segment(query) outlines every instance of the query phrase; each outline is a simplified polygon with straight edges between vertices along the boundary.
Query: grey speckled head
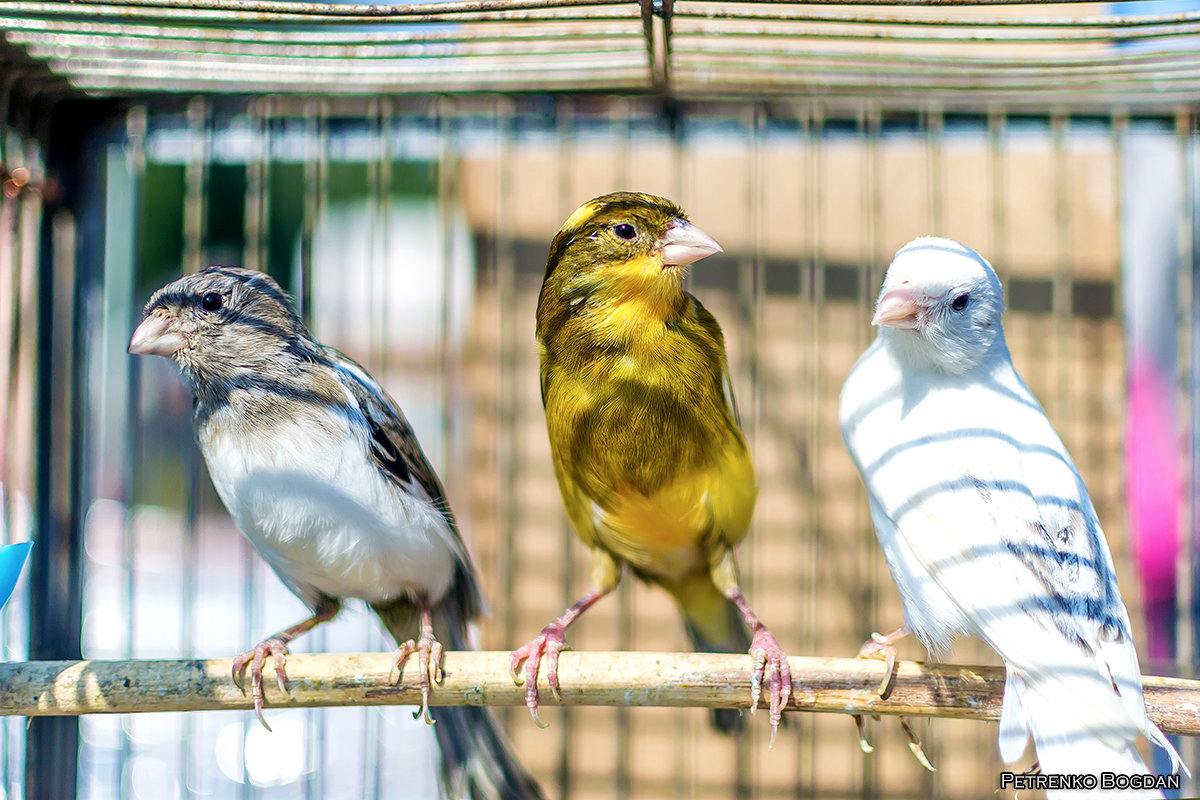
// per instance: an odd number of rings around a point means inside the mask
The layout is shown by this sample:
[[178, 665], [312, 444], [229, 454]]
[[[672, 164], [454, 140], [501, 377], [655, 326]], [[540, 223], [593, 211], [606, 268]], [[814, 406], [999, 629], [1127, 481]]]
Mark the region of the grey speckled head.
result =
[[130, 353], [165, 356], [176, 364], [189, 388], [200, 398], [242, 382], [269, 379], [285, 380], [298, 362], [319, 360], [322, 353], [297, 315], [288, 297], [274, 280], [264, 273], [236, 267], [214, 266], [179, 279], [156, 291], [144, 308], [143, 320], [133, 334], [128, 349]]

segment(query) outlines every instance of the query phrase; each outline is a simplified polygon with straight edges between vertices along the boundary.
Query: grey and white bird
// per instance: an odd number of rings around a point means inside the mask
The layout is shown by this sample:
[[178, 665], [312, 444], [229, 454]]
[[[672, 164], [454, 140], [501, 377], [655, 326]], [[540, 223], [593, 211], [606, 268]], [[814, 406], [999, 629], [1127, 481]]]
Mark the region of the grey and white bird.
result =
[[[1013, 367], [1000, 321], [1004, 306], [1001, 286], [990, 264], [976, 252], [952, 240], [928, 237], [913, 240], [898, 251], [887, 272], [872, 321], [880, 333], [854, 367], [841, 393], [840, 422], [844, 440], [865, 484], [875, 529], [903, 602], [905, 625], [935, 656], [946, 653], [957, 635], [974, 635], [986, 641], [1004, 660], [1007, 672], [999, 734], [1000, 754], [1006, 763], [1018, 760], [1032, 735], [1042, 773], [1143, 775], [1148, 772], [1134, 745], [1140, 733], [1170, 752], [1176, 771], [1183, 765], [1169, 742], [1147, 716], [1129, 617], [1117, 586], [1111, 555], [1083, 480], [1047, 416]], [[898, 636], [889, 636], [881, 645], [887, 650]]]
[[129, 353], [165, 356], [177, 366], [194, 399], [194, 426], [213, 484], [238, 526], [284, 583], [313, 611], [311, 617], [274, 635], [234, 660], [234, 680], [249, 665], [256, 713], [262, 718], [264, 665], [272, 662], [281, 689], [285, 689], [287, 643], [337, 614], [345, 598], [363, 599], [377, 614], [398, 644], [396, 663], [399, 668], [415, 653], [423, 698], [421, 711], [435, 726], [443, 761], [443, 784], [448, 797], [480, 799], [541, 798], [541, 791], [516, 760], [490, 712], [482, 707], [428, 708], [430, 689], [441, 668], [442, 647], [467, 649], [467, 625], [485, 606], [478, 579], [438, 479], [399, 407], [363, 368], [338, 351], [315, 341], [276, 282], [263, 273], [234, 267], [212, 267], [178, 279], [154, 293], [128, 346]]

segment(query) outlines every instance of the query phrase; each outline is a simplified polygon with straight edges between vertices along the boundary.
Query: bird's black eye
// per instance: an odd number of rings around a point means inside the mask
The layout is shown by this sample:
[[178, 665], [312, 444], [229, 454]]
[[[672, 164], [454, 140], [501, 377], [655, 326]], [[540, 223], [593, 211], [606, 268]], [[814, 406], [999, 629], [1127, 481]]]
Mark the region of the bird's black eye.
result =
[[201, 299], [200, 305], [203, 310], [210, 312], [214, 312], [220, 309], [222, 305], [222, 298], [220, 294], [213, 292], [205, 294]]
[[952, 310], [959, 312], [963, 311], [967, 307], [970, 297], [969, 293], [962, 293], [953, 299], [951, 306]]
[[620, 238], [624, 240], [631, 240], [635, 238], [637, 234], [636, 228], [632, 224], [626, 223], [619, 223], [613, 227], [614, 233]]

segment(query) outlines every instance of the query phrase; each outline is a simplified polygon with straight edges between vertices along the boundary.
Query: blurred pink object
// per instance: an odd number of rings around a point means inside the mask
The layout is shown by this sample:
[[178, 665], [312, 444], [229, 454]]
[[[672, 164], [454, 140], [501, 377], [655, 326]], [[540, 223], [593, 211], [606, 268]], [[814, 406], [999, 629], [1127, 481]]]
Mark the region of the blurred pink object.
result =
[[1132, 548], [1145, 599], [1149, 658], [1169, 660], [1174, 656], [1176, 585], [1176, 565], [1180, 552], [1179, 521], [1182, 493], [1177, 432], [1174, 375], [1160, 365], [1155, 357], [1143, 352], [1133, 352], [1130, 361], [1125, 446], [1127, 503]]

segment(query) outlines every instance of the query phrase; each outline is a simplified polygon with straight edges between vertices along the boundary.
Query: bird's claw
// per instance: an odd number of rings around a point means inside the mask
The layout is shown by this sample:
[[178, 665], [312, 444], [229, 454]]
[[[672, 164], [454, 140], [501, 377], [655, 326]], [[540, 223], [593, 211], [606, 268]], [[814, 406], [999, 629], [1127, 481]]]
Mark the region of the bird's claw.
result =
[[263, 714], [265, 695], [263, 687], [263, 669], [269, 656], [272, 660], [279, 688], [282, 693], [287, 694], [286, 657], [289, 652], [284, 641], [276, 637], [272, 637], [265, 640], [252, 649], [240, 654], [233, 659], [232, 674], [234, 684], [244, 693], [245, 688], [241, 673], [249, 666], [251, 679], [251, 690], [256, 716], [266, 730], [272, 731]]
[[868, 741], [865, 730], [865, 716], [860, 714], [855, 714], [853, 717], [858, 733], [860, 750], [865, 754], [870, 754], [874, 752], [874, 748]]
[[906, 718], [900, 717], [899, 719], [901, 727], [908, 741], [908, 746], [910, 750], [921, 765], [930, 772], [935, 772], [936, 770], [929, 761], [924, 752], [919, 740], [911, 728]]
[[421, 718], [429, 725], [436, 724], [430, 713], [429, 701], [433, 683], [442, 684], [445, 676], [443, 664], [444, 653], [442, 644], [436, 639], [431, 630], [423, 630], [416, 640], [411, 639], [399, 645], [395, 655], [394, 667], [397, 671], [397, 684], [402, 680], [404, 665], [412, 654], [417, 654], [419, 661], [419, 679], [421, 690], [421, 705], [413, 715], [414, 719]]
[[[885, 674], [877, 690], [880, 699], [885, 700], [889, 698], [894, 690], [897, 673], [897, 651], [894, 641], [908, 634], [902, 627], [888, 635], [873, 632], [870, 638], [862, 646], [856, 657], [881, 660], [885, 662]], [[904, 717], [900, 717], [900, 725], [908, 741], [908, 747], [920, 764], [932, 773], [935, 769], [925, 754], [919, 740]], [[855, 715], [854, 719], [859, 732], [860, 746], [864, 753], [872, 753], [874, 748], [867, 742], [864, 733], [864, 720], [862, 715]]]
[[886, 666], [886, 672], [878, 688], [878, 693], [881, 699], [885, 700], [889, 698], [894, 688], [896, 676], [897, 648], [888, 637], [878, 633], [872, 633], [871, 638], [863, 644], [856, 657], [883, 660]]
[[[562, 702], [558, 673], [560, 651], [569, 648], [565, 640], [565, 627], [556, 623], [551, 623], [545, 627], [539, 635], [530, 642], [511, 652], [509, 662], [509, 672], [516, 685], [525, 685], [525, 702], [536, 725], [541, 729], [549, 726], [540, 719], [538, 712], [539, 704], [537, 681], [540, 672], [541, 658], [545, 654], [547, 664], [546, 677], [553, 696], [557, 702]], [[520, 675], [521, 663], [525, 664], [524, 675]]]
[[788, 706], [792, 690], [792, 683], [789, 663], [786, 655], [771, 632], [761, 625], [754, 633], [749, 653], [752, 659], [751, 688], [751, 714], [757, 709], [765, 682], [769, 697], [769, 719], [771, 727], [771, 735], [769, 747], [773, 747], [782, 718], [782, 710]]

